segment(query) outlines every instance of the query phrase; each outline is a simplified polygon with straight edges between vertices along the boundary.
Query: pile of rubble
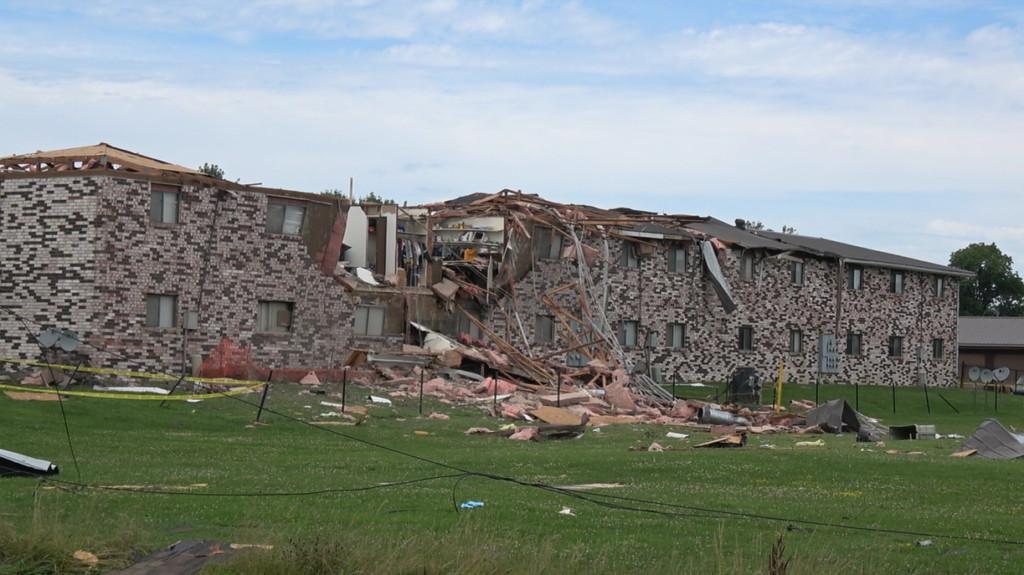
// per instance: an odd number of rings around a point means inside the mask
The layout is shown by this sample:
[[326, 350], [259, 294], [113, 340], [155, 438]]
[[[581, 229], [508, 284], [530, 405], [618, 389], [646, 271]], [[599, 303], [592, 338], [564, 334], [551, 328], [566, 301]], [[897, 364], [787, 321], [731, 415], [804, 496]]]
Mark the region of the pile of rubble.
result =
[[571, 386], [563, 384], [557, 388], [522, 382], [512, 378], [485, 377], [476, 373], [447, 367], [432, 370], [416, 366], [404, 375], [392, 367], [376, 365], [374, 380], [362, 379], [358, 383], [372, 387], [391, 397], [417, 397], [421, 393], [447, 405], [478, 405], [491, 416], [515, 422], [540, 422], [556, 426], [578, 426], [599, 427], [611, 424], [650, 424], [680, 426], [703, 432], [722, 434], [750, 433], [755, 434], [788, 433], [814, 434], [856, 432], [863, 428], [878, 432], [871, 420], [857, 413], [841, 399], [820, 406], [810, 401], [789, 401], [789, 408], [758, 405], [741, 406], [716, 403], [710, 400], [685, 399], [667, 402], [627, 387], [628, 378], [617, 377], [602, 388], [595, 384]]

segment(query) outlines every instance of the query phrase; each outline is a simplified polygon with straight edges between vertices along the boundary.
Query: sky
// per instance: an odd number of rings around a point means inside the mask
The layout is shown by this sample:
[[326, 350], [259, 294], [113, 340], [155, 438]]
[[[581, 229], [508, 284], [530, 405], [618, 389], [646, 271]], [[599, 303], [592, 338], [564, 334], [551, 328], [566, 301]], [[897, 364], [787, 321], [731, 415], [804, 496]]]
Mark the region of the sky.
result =
[[0, 156], [103, 142], [189, 167], [215, 162], [230, 180], [312, 192], [349, 187], [412, 205], [505, 188], [538, 194], [555, 201], [750, 220], [938, 263], [948, 263], [950, 253], [974, 242], [996, 242], [1024, 271], [1024, 2], [959, 0], [591, 1], [380, 0], [0, 0]]

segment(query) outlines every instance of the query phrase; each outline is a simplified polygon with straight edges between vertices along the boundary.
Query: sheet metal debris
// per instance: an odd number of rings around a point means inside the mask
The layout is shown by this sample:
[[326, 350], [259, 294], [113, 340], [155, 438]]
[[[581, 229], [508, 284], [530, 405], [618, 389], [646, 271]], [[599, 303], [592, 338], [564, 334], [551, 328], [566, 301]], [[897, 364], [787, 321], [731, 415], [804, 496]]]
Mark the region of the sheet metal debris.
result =
[[[997, 419], [987, 419], [981, 424], [973, 435], [964, 442], [954, 455], [965, 457], [970, 455], [990, 459], [1012, 459], [1024, 457], [1024, 435], [1016, 434], [1009, 431]], [[972, 452], [968, 455], [960, 455], [958, 454]]]
[[0, 477], [54, 475], [59, 473], [58, 466], [48, 461], [32, 457], [11, 451], [0, 449]]

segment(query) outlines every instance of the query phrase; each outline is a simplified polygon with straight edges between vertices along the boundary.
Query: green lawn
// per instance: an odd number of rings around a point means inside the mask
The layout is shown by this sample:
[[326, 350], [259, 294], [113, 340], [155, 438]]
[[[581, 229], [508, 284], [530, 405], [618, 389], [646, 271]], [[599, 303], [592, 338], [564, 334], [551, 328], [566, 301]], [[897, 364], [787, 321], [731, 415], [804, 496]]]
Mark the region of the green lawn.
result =
[[[196, 404], [73, 398], [64, 404], [83, 484], [173, 486], [207, 484], [180, 495], [53, 489], [30, 478], [0, 479], [0, 573], [75, 572], [70, 553], [82, 547], [108, 559], [96, 573], [126, 561], [126, 550], [148, 551], [184, 538], [273, 544], [276, 548], [230, 567], [223, 572], [452, 573], [617, 573], [644, 569], [654, 573], [767, 573], [768, 555], [777, 534], [784, 533], [791, 573], [1020, 573], [1024, 564], [1024, 545], [941, 538], [947, 536], [1024, 541], [1024, 508], [1017, 484], [1024, 462], [950, 458], [962, 440], [887, 442], [886, 448], [854, 443], [854, 435], [825, 436], [826, 447], [795, 448], [794, 443], [823, 436], [753, 435], [746, 449], [630, 452], [630, 446], [685, 446], [710, 437], [696, 433], [688, 442], [664, 438], [672, 428], [649, 425], [610, 425], [575, 440], [537, 444], [463, 433], [468, 427], [501, 425], [474, 407], [452, 407], [427, 400], [425, 410], [450, 414], [450, 420], [420, 418], [414, 398], [396, 399], [394, 406], [374, 406], [364, 425], [312, 427], [264, 412], [265, 425], [249, 429], [260, 397], [249, 394], [238, 400], [223, 397]], [[969, 435], [984, 418], [997, 417], [1007, 426], [1024, 427], [1024, 399], [1004, 394], [994, 412], [993, 397], [957, 389], [931, 390], [931, 415], [921, 389], [898, 389], [894, 416], [890, 388], [860, 387], [860, 411], [890, 424], [936, 424], [939, 433]], [[57, 462], [64, 481], [77, 481], [58, 403], [14, 401], [0, 394], [0, 447]], [[622, 483], [625, 487], [578, 493], [589, 498], [645, 511], [609, 508], [565, 494], [478, 476], [442, 479], [361, 491], [285, 496], [256, 495], [357, 488], [458, 473], [397, 451], [465, 470], [542, 484]], [[306, 422], [328, 409], [318, 402], [337, 398], [299, 395], [297, 385], [274, 387], [267, 407]], [[795, 520], [924, 533], [928, 536], [799, 524]], [[822, 386], [819, 399], [854, 398], [853, 387]], [[814, 399], [814, 387], [785, 386], [785, 399]], [[456, 513], [453, 503], [484, 501], [484, 507]], [[721, 515], [721, 511], [792, 519], [783, 521]], [[363, 404], [368, 391], [349, 388], [349, 402]], [[926, 455], [889, 455], [884, 449], [921, 450]], [[603, 499], [602, 494], [669, 504]], [[916, 547], [920, 539], [933, 539], [934, 546]], [[814, 531], [787, 531], [788, 524]], [[961, 411], [955, 414], [938, 392]], [[576, 515], [558, 514], [566, 506]]]

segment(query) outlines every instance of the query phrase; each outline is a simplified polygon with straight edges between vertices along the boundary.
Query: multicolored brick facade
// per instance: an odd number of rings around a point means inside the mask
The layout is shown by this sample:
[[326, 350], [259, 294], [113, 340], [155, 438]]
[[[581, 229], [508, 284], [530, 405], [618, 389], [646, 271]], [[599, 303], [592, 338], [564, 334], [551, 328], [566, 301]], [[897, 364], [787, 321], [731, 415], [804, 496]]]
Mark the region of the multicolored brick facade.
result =
[[[608, 285], [607, 318], [613, 334], [620, 321], [638, 321], [637, 345], [624, 346], [632, 362], [646, 361], [666, 381], [727, 381], [738, 367], [752, 367], [769, 380], [776, 379], [780, 361], [785, 363], [785, 381], [803, 383], [844, 383], [913, 385], [918, 383], [918, 348], [923, 348], [922, 368], [930, 385], [954, 385], [957, 376], [956, 343], [957, 315], [956, 286], [949, 277], [942, 297], [936, 297], [934, 274], [900, 270], [904, 275], [903, 293], [892, 293], [890, 269], [864, 267], [862, 289], [848, 289], [846, 268], [840, 272], [838, 260], [802, 255], [803, 282], [792, 283], [792, 258], [779, 258], [763, 249], [746, 250], [755, 257], [752, 278], [741, 279], [740, 265], [744, 249], [729, 249], [722, 270], [739, 309], [727, 315], [706, 274], [696, 242], [647, 241], [659, 246], [648, 256], [640, 257], [636, 268], [621, 266], [625, 239], [608, 238], [608, 264], [600, 259], [588, 272], [595, 286], [588, 303], [596, 306], [602, 299], [605, 273]], [[540, 300], [544, 293], [578, 280], [574, 261], [537, 259], [532, 269], [515, 286], [525, 338], [537, 356], [568, 347], [565, 341], [538, 343], [536, 315], [550, 314], [550, 308]], [[861, 335], [860, 355], [841, 353], [839, 374], [818, 374], [819, 336], [826, 334], [838, 335], [840, 352], [846, 351], [847, 334]], [[574, 288], [552, 297], [561, 308], [579, 313], [579, 290]], [[508, 326], [500, 312], [490, 315], [497, 330], [522, 345], [518, 327]], [[666, 346], [668, 324], [684, 324], [685, 340], [679, 349]], [[669, 257], [673, 248], [687, 249], [686, 270], [669, 272]], [[752, 328], [752, 350], [739, 350], [740, 328]], [[890, 337], [902, 337], [901, 356], [890, 356]], [[791, 331], [800, 331], [802, 343], [800, 352], [791, 352]], [[604, 249], [603, 239], [591, 236], [582, 240], [600, 251]], [[934, 340], [943, 340], [941, 357], [933, 357]], [[653, 345], [647, 350], [648, 332], [653, 333]]]
[[[178, 223], [167, 224], [150, 222], [150, 180], [78, 174], [65, 177], [13, 178], [0, 180], [0, 211], [5, 231], [0, 238], [0, 304], [42, 325], [77, 331], [85, 343], [75, 353], [88, 360], [90, 366], [137, 370], [141, 368], [177, 373], [187, 368], [192, 354], [207, 355], [225, 336], [253, 348], [253, 361], [266, 367], [324, 367], [344, 359], [353, 340], [353, 298], [309, 255], [308, 238], [266, 233], [265, 224], [269, 193], [180, 186]], [[40, 352], [20, 322], [9, 314], [0, 313], [0, 358], [36, 360]], [[260, 332], [256, 321], [260, 300], [293, 303], [290, 331], [283, 333]], [[175, 328], [146, 327], [147, 294], [175, 295]], [[187, 311], [197, 312], [197, 329], [182, 330]]]

